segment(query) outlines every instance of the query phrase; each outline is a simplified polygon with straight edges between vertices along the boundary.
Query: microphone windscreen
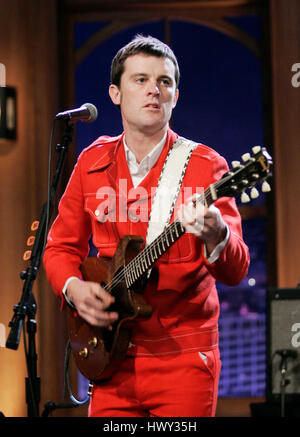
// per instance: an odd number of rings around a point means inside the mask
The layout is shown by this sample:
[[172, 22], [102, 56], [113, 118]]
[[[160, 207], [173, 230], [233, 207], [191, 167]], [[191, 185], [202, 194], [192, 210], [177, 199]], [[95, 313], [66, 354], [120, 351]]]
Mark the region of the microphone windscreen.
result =
[[86, 103], [82, 105], [82, 107], [86, 107], [89, 111], [90, 115], [87, 121], [89, 123], [93, 122], [97, 119], [98, 115], [98, 111], [95, 105], [94, 105], [90, 103]]

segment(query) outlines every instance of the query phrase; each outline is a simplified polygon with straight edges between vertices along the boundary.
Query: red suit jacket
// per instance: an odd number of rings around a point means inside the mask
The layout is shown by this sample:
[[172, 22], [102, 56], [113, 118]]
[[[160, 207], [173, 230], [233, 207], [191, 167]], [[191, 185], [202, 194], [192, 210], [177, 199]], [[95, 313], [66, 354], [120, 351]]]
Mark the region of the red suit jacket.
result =
[[[152, 197], [167, 154], [178, 135], [169, 129], [165, 146], [157, 162], [137, 188], [134, 189], [127, 164], [121, 136], [112, 138], [108, 137], [100, 137], [81, 153], [59, 206], [59, 213], [50, 230], [44, 256], [44, 264], [48, 279], [57, 295], [62, 297], [62, 290], [67, 279], [72, 276], [81, 277], [79, 267], [89, 253], [89, 239], [91, 234], [99, 256], [112, 257], [120, 238], [127, 234], [146, 236]], [[218, 343], [218, 326], [219, 304], [215, 281], [219, 281], [227, 285], [237, 285], [247, 273], [249, 262], [248, 248], [242, 240], [241, 221], [234, 198], [220, 198], [215, 202], [230, 230], [229, 240], [216, 262], [210, 264], [205, 257], [202, 240], [190, 233], [185, 233], [155, 264], [144, 294], [145, 298], [153, 306], [153, 314], [149, 320], [133, 323], [133, 335], [129, 353], [136, 355], [161, 355], [216, 348]], [[182, 183], [182, 193], [186, 187], [201, 187], [206, 188], [221, 177], [228, 169], [227, 163], [218, 153], [200, 143], [193, 152]], [[179, 204], [178, 200], [171, 221], [173, 221]]]

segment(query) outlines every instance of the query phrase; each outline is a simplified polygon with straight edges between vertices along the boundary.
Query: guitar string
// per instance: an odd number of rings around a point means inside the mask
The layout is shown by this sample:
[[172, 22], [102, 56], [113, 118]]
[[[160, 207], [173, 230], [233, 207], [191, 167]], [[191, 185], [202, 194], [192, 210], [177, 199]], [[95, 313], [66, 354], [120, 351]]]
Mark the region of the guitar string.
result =
[[[163, 245], [166, 239], [168, 244], [169, 243], [168, 238], [168, 232], [170, 237], [173, 232], [177, 233], [176, 229], [172, 229], [170, 228], [174, 228], [180, 223], [178, 219], [175, 220], [170, 224], [166, 226], [164, 230], [154, 241], [135, 257], [131, 262], [127, 264], [127, 265], [123, 268], [128, 270], [134, 268], [134, 264], [141, 261], [142, 258], [145, 258], [145, 252], [147, 257], [152, 250], [152, 247], [157, 246], [161, 243]], [[203, 199], [203, 195], [204, 196], [206, 201], [210, 196], [211, 194], [210, 189], [208, 189], [195, 201], [198, 202]], [[220, 181], [222, 180], [215, 182], [214, 186], [218, 186]], [[224, 183], [223, 179], [222, 181], [222, 185]], [[228, 178], [232, 177], [233, 176], [229, 176]], [[183, 227], [180, 224], [181, 228]], [[166, 237], [165, 239], [163, 238]]]
[[161, 254], [153, 256], [153, 247], [157, 246], [156, 247], [155, 253], [160, 252], [158, 248], [160, 243], [162, 242], [163, 235], [166, 235], [168, 231], [170, 234], [177, 231], [173, 229], [179, 222], [178, 218], [168, 226], [168, 227], [164, 229], [163, 233], [154, 240], [150, 245], [145, 248], [118, 273], [110, 282], [105, 285], [104, 289], [108, 289], [112, 286], [116, 286], [122, 281], [123, 281], [125, 276], [134, 275], [138, 277], [129, 285], [131, 285], [137, 280], [140, 275], [138, 272], [137, 266], [141, 265], [141, 260], [146, 258], [151, 259], [151, 263], [144, 272], [144, 266], [141, 267], [142, 275], [149, 268], [151, 264], [155, 262]]
[[[171, 224], [167, 225], [163, 232], [148, 246], [141, 252], [131, 261], [108, 283], [105, 285], [104, 289], [109, 289], [112, 285], [117, 286], [124, 278], [126, 274], [132, 274], [137, 271], [137, 266], [141, 264], [141, 259], [145, 259], [147, 255], [148, 259], [152, 258], [151, 254], [152, 248], [156, 246], [158, 247], [161, 242], [163, 246], [163, 239], [165, 235], [168, 243], [167, 235], [168, 231], [171, 237], [172, 232], [177, 233], [176, 229], [171, 229], [176, 227], [180, 222], [177, 218]], [[203, 195], [206, 201], [211, 194], [209, 187], [196, 201], [197, 202], [203, 199]], [[221, 180], [214, 183], [215, 188]], [[182, 228], [181, 230], [181, 231], [185, 232]], [[224, 183], [223, 179], [221, 183]], [[146, 270], [142, 272], [144, 274]], [[182, 227], [180, 223], [180, 227]], [[130, 271], [130, 273], [127, 272]]]
[[[176, 234], [176, 229], [170, 229], [176, 227], [180, 223], [178, 219], [171, 223], [172, 224], [167, 225], [163, 232], [148, 246], [141, 252], [120, 271], [110, 282], [105, 285], [104, 289], [106, 290], [112, 287], [116, 287], [119, 283], [123, 281], [127, 274], [132, 274], [137, 272], [137, 266], [141, 264], [141, 258], [145, 259], [145, 255], [146, 256], [150, 255], [153, 247], [158, 247], [161, 242], [163, 245], [163, 238], [169, 230], [170, 232], [174, 231]], [[218, 181], [214, 183], [214, 187], [218, 188], [219, 185], [223, 185], [225, 181], [229, 180], [233, 175], [229, 175], [222, 178]], [[198, 202], [204, 198], [206, 200], [210, 197], [211, 193], [210, 187], [195, 201]], [[141, 267], [142, 274], [146, 272]], [[129, 285], [131, 285], [139, 278], [137, 278]], [[135, 276], [139, 277], [138, 272]], [[183, 233], [185, 232], [183, 229]], [[161, 256], [161, 254], [158, 255]], [[130, 273], [127, 272], [130, 271]]]
[[[161, 242], [163, 247], [164, 245], [163, 239], [165, 235], [167, 243], [169, 243], [167, 236], [168, 231], [172, 239], [172, 232], [178, 233], [176, 229], [172, 229], [178, 225], [179, 221], [180, 220], [176, 219], [171, 224], [167, 225], [163, 232], [148, 246], [145, 248], [132, 260], [108, 283], [104, 287], [106, 290], [114, 286], [114, 287], [118, 285], [127, 275], [136, 273], [137, 278], [129, 285], [131, 285], [137, 280], [140, 275], [137, 271], [137, 267], [141, 264], [141, 260], [147, 257], [152, 259], [151, 253], [153, 249], [152, 248], [156, 246], [159, 250], [159, 245]], [[219, 180], [212, 184], [215, 189], [221, 186], [226, 182], [241, 171], [243, 171], [245, 167], [243, 166], [237, 170], [234, 174], [229, 174], [226, 176], [224, 176]], [[195, 201], [198, 202], [204, 198], [206, 201], [211, 195], [210, 187]], [[143, 275], [150, 266], [144, 271], [142, 266], [141, 270]], [[160, 253], [157, 259], [163, 254]], [[184, 232], [186, 231], [183, 229], [180, 230]], [[151, 262], [154, 263], [156, 260]], [[182, 227], [180, 223], [180, 227]]]

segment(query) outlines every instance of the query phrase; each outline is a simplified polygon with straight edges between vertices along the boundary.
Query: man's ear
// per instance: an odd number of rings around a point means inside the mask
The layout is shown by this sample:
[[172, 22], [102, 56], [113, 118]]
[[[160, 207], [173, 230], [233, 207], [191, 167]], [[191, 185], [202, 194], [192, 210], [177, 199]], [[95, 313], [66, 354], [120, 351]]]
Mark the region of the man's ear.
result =
[[114, 104], [119, 106], [120, 104], [120, 90], [116, 85], [112, 84], [111, 84], [109, 88], [109, 94], [111, 99]]
[[177, 103], [179, 95], [179, 90], [177, 87], [175, 94], [173, 103], [173, 107], [172, 108], [174, 109]]

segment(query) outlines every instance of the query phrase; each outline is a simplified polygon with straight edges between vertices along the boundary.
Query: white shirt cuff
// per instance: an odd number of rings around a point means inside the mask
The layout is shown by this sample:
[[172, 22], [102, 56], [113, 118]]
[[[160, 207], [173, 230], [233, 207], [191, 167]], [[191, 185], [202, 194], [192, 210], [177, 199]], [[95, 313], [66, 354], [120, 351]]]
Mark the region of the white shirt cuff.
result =
[[66, 281], [62, 291], [62, 293], [66, 301], [71, 307], [75, 308], [75, 306], [68, 298], [66, 293], [67, 289], [68, 286], [71, 280], [76, 279], [81, 280], [77, 277], [73, 276], [74, 277], [69, 277]]
[[207, 252], [206, 245], [204, 245], [204, 252], [205, 256], [207, 259], [208, 263], [212, 264], [213, 263], [218, 259], [223, 249], [226, 245], [229, 239], [230, 233], [230, 231], [228, 226], [225, 222], [226, 226], [226, 235], [223, 241], [218, 244], [211, 253], [209, 257], [207, 257]]

